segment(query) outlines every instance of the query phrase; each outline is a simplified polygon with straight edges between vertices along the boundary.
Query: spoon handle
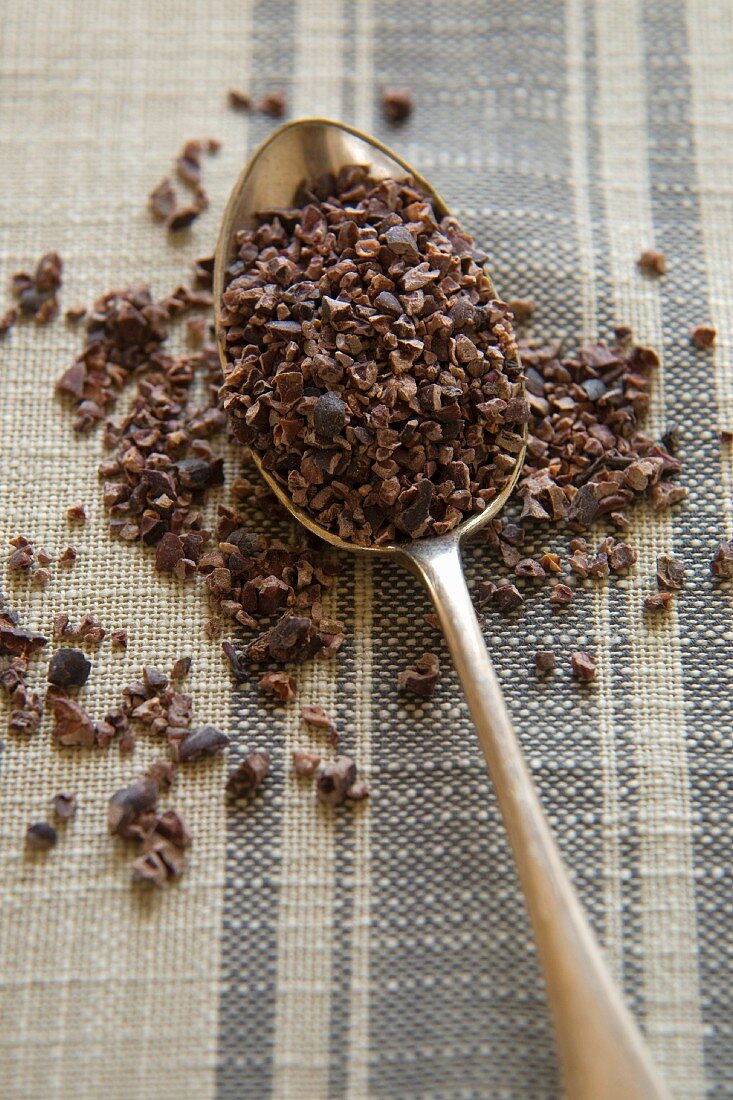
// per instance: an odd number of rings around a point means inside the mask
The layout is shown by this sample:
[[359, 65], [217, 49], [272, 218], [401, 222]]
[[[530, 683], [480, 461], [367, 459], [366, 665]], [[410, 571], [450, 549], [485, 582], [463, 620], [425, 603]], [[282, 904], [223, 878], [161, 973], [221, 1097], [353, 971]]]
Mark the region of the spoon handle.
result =
[[413, 543], [405, 552], [411, 566], [428, 588], [454, 661], [482, 747], [516, 861], [533, 926], [555, 1027], [560, 1061], [569, 1100], [668, 1100], [669, 1094], [657, 1072], [637, 1026], [611, 976], [578, 899], [545, 818], [514, 731], [477, 619], [464, 578], [457, 541], [449, 536]]

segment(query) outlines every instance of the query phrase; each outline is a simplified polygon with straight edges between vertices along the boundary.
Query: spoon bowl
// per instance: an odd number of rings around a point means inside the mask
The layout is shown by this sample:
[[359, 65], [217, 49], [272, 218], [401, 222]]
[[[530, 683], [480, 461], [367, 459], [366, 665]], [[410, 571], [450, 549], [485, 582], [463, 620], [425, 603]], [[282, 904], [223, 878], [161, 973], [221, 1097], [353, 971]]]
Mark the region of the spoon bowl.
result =
[[[401, 179], [410, 176], [432, 200], [439, 217], [449, 214], [447, 205], [435, 189], [404, 160], [380, 142], [344, 124], [324, 119], [304, 119], [282, 124], [264, 141], [239, 176], [224, 212], [215, 255], [214, 301], [220, 303], [225, 288], [226, 272], [235, 255], [234, 238], [236, 230], [256, 226], [258, 212], [291, 205], [295, 188], [300, 181], [329, 173], [337, 174], [342, 167], [351, 164], [368, 164], [373, 177]], [[409, 567], [411, 542], [407, 541], [374, 546], [360, 546], [341, 538], [318, 523], [311, 514], [293, 503], [282, 483], [263, 467], [258, 455], [253, 450], [252, 458], [263, 478], [284, 507], [306, 528], [336, 548], [354, 553], [401, 557]], [[421, 542], [457, 542], [474, 533], [498, 514], [510, 496], [520, 475], [526, 451], [527, 427], [522, 425], [523, 447], [517, 455], [514, 469], [508, 483], [485, 508], [466, 519], [447, 535]], [[217, 342], [222, 365], [226, 362], [226, 334], [217, 323]], [[492, 297], [498, 296], [491, 282]]]
[[[418, 575], [428, 589], [468, 703], [513, 850], [533, 926], [553, 1018], [566, 1090], [570, 1100], [664, 1100], [668, 1097], [636, 1025], [612, 979], [569, 878], [537, 797], [478, 623], [464, 577], [459, 550], [460, 541], [496, 516], [507, 500], [519, 476], [526, 447], [526, 433], [509, 483], [485, 508], [444, 535], [363, 548], [339, 538], [293, 504], [282, 484], [264, 470], [255, 452], [253, 458], [271, 490], [296, 520], [331, 545], [352, 553], [388, 555]], [[235, 231], [255, 225], [257, 212], [290, 205], [300, 182], [355, 163], [368, 165], [372, 175], [382, 178], [411, 176], [433, 202], [440, 217], [450, 212], [442, 198], [409, 164], [378, 141], [346, 125], [324, 119], [304, 119], [281, 126], [261, 145], [239, 177], [225, 211], [215, 257], [214, 290], [218, 346], [223, 367], [227, 364], [225, 332], [219, 320], [228, 267], [235, 255]]]

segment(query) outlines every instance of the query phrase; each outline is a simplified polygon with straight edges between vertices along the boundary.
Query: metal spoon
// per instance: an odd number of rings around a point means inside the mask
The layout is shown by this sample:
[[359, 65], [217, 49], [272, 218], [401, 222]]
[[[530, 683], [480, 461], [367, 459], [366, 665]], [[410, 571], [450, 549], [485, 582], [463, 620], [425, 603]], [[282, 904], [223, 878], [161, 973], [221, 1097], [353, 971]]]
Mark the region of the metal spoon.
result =
[[[299, 522], [331, 545], [347, 552], [387, 556], [419, 576], [430, 593], [473, 718], [515, 857], [533, 926], [553, 1017], [564, 1082], [570, 1100], [665, 1100], [669, 1095], [654, 1066], [637, 1027], [613, 981], [568, 876], [535, 792], [476, 618], [463, 573], [459, 543], [497, 515], [517, 481], [525, 451], [521, 451], [511, 484], [484, 510], [444, 536], [384, 546], [359, 548], [324, 529], [291, 501], [281, 485], [256, 462], [261, 473], [279, 500]], [[449, 213], [444, 202], [423, 177], [378, 141], [346, 125], [323, 119], [304, 119], [282, 125], [262, 143], [238, 179], [224, 214], [215, 259], [214, 292], [219, 353], [225, 363], [225, 337], [218, 322], [227, 266], [233, 258], [235, 230], [255, 224], [255, 212], [291, 204], [298, 183], [353, 163], [368, 164], [377, 177], [402, 178], [409, 174], [431, 195], [440, 216]]]

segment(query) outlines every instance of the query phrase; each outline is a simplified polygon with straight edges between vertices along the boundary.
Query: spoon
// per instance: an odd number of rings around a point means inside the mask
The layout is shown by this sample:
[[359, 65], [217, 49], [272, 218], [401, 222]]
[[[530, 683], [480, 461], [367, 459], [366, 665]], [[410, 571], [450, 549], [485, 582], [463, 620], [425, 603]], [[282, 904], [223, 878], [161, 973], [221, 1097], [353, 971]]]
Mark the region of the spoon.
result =
[[[580, 904], [542, 810], [515, 733], [475, 613], [463, 573], [459, 544], [498, 514], [516, 483], [525, 454], [522, 448], [510, 483], [486, 508], [445, 535], [380, 546], [357, 547], [325, 529], [291, 501], [282, 485], [263, 469], [256, 454], [252, 456], [266, 482], [282, 504], [304, 526], [331, 545], [348, 552], [388, 557], [418, 575], [430, 593], [474, 722], [514, 854], [533, 927], [553, 1018], [565, 1087], [570, 1100], [668, 1100], [669, 1095], [656, 1070], [634, 1020], [613, 981]], [[257, 211], [290, 206], [299, 182], [355, 163], [368, 164], [372, 175], [380, 178], [412, 176], [431, 198], [440, 217], [449, 213], [441, 197], [410, 165], [378, 141], [344, 124], [324, 119], [302, 119], [282, 125], [262, 143], [238, 178], [224, 214], [215, 257], [214, 290], [218, 344], [222, 365], [226, 362], [225, 336], [219, 321], [227, 267], [234, 257], [234, 232], [254, 224]]]

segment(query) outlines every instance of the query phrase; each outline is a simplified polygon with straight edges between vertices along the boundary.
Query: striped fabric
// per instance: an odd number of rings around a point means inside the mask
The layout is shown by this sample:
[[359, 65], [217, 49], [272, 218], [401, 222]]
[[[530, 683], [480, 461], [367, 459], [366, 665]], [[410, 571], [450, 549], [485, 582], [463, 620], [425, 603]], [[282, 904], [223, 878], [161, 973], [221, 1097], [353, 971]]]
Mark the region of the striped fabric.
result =
[[[584, 587], [565, 616], [551, 614], [545, 593], [530, 596], [516, 619], [488, 618], [487, 639], [541, 796], [588, 913], [676, 1098], [733, 1097], [730, 949], [731, 597], [707, 569], [718, 539], [733, 537], [733, 465], [717, 434], [733, 427], [733, 10], [728, 0], [499, 0], [491, 4], [358, 0], [242, 0], [238, 3], [40, 0], [32, 5], [4, 4], [0, 41], [0, 274], [3, 280], [53, 247], [65, 258], [64, 305], [87, 302], [111, 287], [148, 278], [160, 295], [181, 281], [191, 257], [210, 251], [227, 193], [248, 152], [272, 128], [269, 119], [228, 110], [226, 88], [285, 89], [291, 115], [324, 114], [356, 124], [392, 144], [430, 178], [488, 251], [499, 290], [535, 300], [538, 335], [608, 336], [615, 322], [627, 323], [663, 356], [650, 416], [651, 432], [678, 423], [690, 502], [664, 515], [637, 509], [630, 538], [640, 559], [627, 581]], [[396, 670], [441, 643], [423, 620], [429, 605], [413, 579], [387, 565], [345, 559], [328, 611], [348, 622], [349, 638], [337, 660], [299, 669], [299, 699], [286, 708], [263, 701], [253, 683], [232, 687], [218, 647], [203, 636], [206, 600], [156, 575], [148, 554], [108, 540], [96, 471], [102, 442], [74, 436], [52, 392], [52, 380], [77, 352], [79, 335], [60, 321], [46, 328], [21, 325], [0, 343], [0, 530], [58, 550], [73, 541], [80, 558], [43, 593], [7, 576], [2, 589], [24, 621], [48, 632], [55, 613], [96, 613], [108, 629], [128, 628], [127, 653], [101, 646], [84, 699], [101, 716], [141, 667], [191, 653], [196, 714], [230, 731], [233, 760], [264, 743], [273, 751], [273, 774], [255, 803], [232, 811], [223, 802], [224, 760], [196, 766], [180, 780], [174, 798], [195, 832], [191, 868], [177, 890], [142, 898], [129, 889], [124, 858], [104, 833], [105, 800], [157, 754], [143, 736], [134, 755], [54, 751], [47, 727], [31, 740], [5, 736], [0, 760], [0, 1097], [11, 1100], [547, 1100], [561, 1095], [539, 971], [513, 865], [456, 678], [447, 670], [433, 699], [420, 703], [397, 695]], [[304, 742], [298, 709], [310, 702], [326, 706], [375, 792], [370, 804], [327, 814], [289, 770], [289, 748]], [[204, 167], [212, 206], [185, 238], [170, 245], [146, 212], [145, 197], [186, 137], [220, 136], [223, 151]], [[63, 786], [79, 792], [80, 812], [47, 859], [24, 858], [23, 832]], [[669, 614], [650, 625], [640, 610], [660, 552], [672, 552], [689, 563], [688, 587]], [[379, 92], [388, 83], [411, 87], [417, 104], [413, 119], [395, 131], [380, 117]], [[581, 647], [598, 655], [599, 679], [586, 689], [569, 676], [569, 653]], [[530, 668], [537, 647], [555, 648], [561, 666], [550, 682], [537, 682]], [[649, 281], [634, 265], [645, 246], [667, 254], [668, 275]], [[710, 321], [719, 329], [715, 353], [694, 352], [689, 326]], [[478, 545], [465, 554], [472, 581], [498, 575]], [[87, 526], [70, 530], [64, 511], [78, 497], [87, 503]], [[283, 521], [253, 516], [274, 533]]]

